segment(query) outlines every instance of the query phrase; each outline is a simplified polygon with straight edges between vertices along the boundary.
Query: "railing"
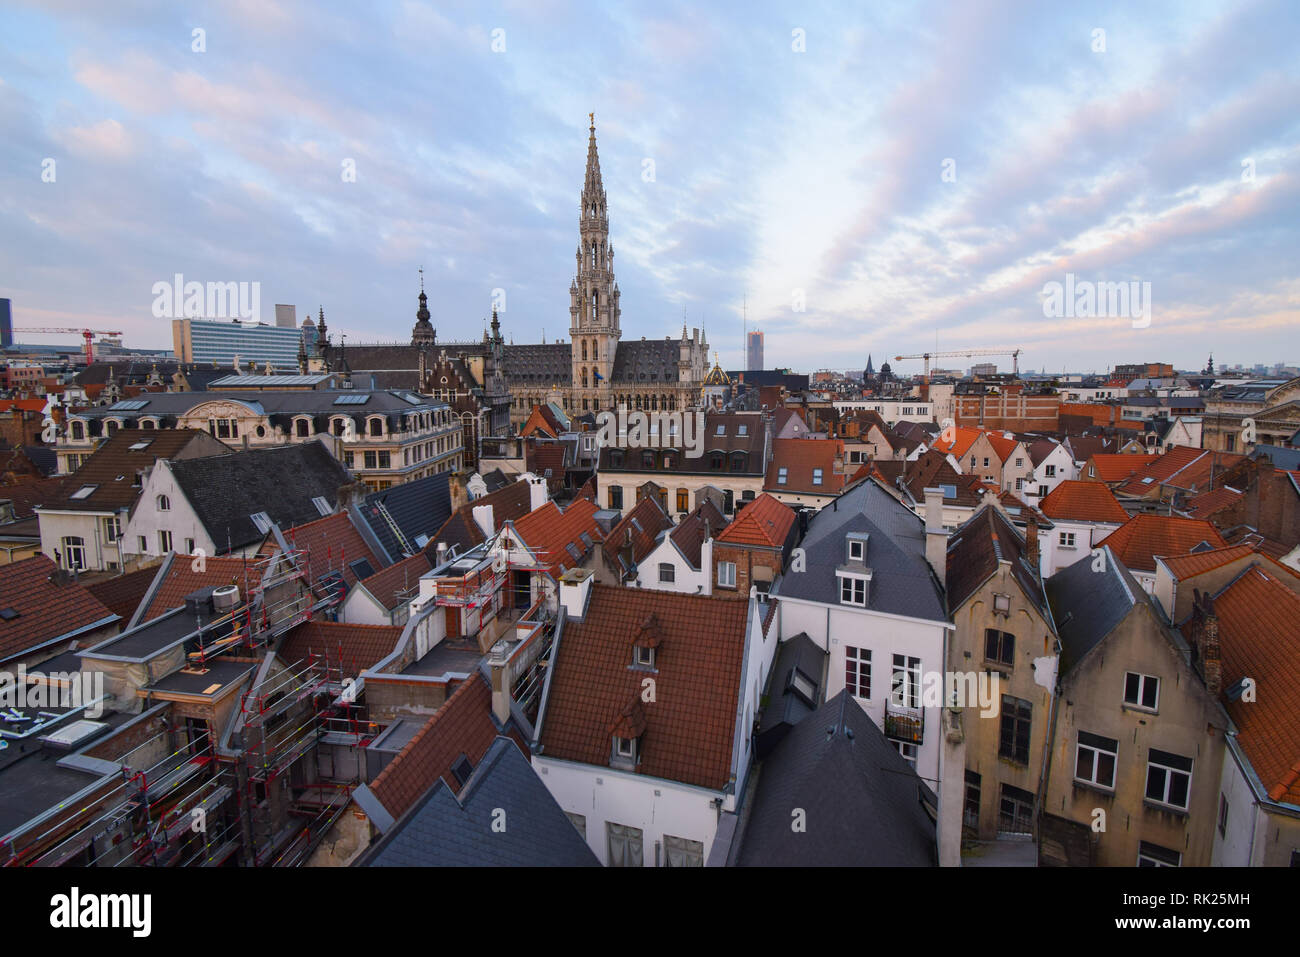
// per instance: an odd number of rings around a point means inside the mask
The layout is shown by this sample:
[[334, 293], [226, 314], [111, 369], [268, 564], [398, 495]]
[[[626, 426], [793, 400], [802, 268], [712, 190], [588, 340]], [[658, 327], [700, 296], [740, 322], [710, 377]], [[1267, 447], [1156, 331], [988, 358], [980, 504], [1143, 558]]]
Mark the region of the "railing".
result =
[[885, 733], [887, 737], [910, 743], [922, 744], [924, 735], [924, 709], [904, 707], [890, 698], [886, 700], [885, 721]]

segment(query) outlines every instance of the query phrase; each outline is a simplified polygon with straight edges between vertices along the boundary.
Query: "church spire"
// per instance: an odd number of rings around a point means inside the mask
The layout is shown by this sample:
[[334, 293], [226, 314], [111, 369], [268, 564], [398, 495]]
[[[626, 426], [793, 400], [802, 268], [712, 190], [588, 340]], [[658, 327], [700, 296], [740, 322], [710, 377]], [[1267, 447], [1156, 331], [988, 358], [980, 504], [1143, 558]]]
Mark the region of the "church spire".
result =
[[412, 346], [432, 346], [436, 340], [436, 332], [432, 326], [430, 313], [427, 307], [427, 296], [424, 290], [423, 273], [423, 268], [419, 267], [420, 281], [419, 308], [417, 312], [417, 320], [412, 333]]
[[574, 336], [595, 333], [619, 337], [619, 292], [613, 271], [614, 251], [610, 243], [606, 195], [602, 181], [592, 112], [590, 119], [588, 151], [585, 175], [580, 197], [579, 242], [576, 256], [577, 274], [570, 288], [571, 302], [571, 332]]

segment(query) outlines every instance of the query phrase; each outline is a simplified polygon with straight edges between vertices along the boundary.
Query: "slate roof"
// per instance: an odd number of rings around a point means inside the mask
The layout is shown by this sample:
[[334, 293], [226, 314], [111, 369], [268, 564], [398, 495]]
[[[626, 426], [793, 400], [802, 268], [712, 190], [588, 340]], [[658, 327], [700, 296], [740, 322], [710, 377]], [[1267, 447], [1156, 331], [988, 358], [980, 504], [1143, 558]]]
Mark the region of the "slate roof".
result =
[[[396, 822], [366, 856], [366, 867], [471, 867], [476, 866], [519, 867], [599, 866], [599, 861], [511, 739], [499, 735], [458, 793], [442, 779], [400, 820]], [[493, 826], [495, 821], [504, 821], [504, 828]]]
[[1065, 480], [1040, 501], [1039, 508], [1043, 514], [1052, 519], [1120, 524], [1127, 522], [1131, 517], [1105, 483], [1074, 480]]
[[[385, 567], [385, 563], [370, 547], [352, 522], [351, 517], [347, 512], [340, 512], [284, 530], [284, 535], [292, 547], [304, 552], [308, 567], [309, 582], [314, 583], [323, 575], [333, 571], [341, 571], [349, 589], [362, 579]], [[352, 564], [362, 559], [370, 565], [368, 571], [362, 566], [360, 576]]]
[[645, 725], [638, 773], [715, 790], [725, 787], [731, 776], [749, 603], [647, 589], [633, 589], [593, 584], [583, 620], [568, 619], [552, 659], [549, 690], [539, 719], [541, 752], [548, 757], [608, 767], [612, 750], [612, 730], [627, 707], [640, 696], [644, 671], [633, 668], [633, 643], [645, 622], [654, 615], [660, 640], [655, 654], [657, 701], [643, 710]]
[[[1224, 704], [1238, 730], [1237, 739], [1272, 800], [1300, 805], [1300, 692], [1300, 628], [1300, 597], [1280, 580], [1274, 570], [1254, 564], [1213, 597], [1213, 609], [1218, 617]], [[1246, 702], [1231, 693], [1244, 677], [1251, 677], [1262, 690], [1254, 702]]]
[[946, 579], [949, 607], [956, 611], [997, 571], [1000, 561], [1008, 561], [1013, 576], [1027, 599], [1041, 611], [1046, 611], [1046, 602], [1038, 572], [1025, 558], [1025, 538], [1000, 508], [985, 505], [950, 535], [947, 548]]
[[1184, 554], [1203, 542], [1208, 543], [1211, 548], [1222, 548], [1227, 544], [1216, 528], [1207, 521], [1148, 513], [1139, 513], [1105, 537], [1098, 545], [1109, 547], [1128, 568], [1136, 571], [1155, 572], [1155, 558]]
[[726, 519], [713, 503], [706, 499], [701, 503], [669, 533], [669, 537], [695, 569], [701, 569], [702, 545], [707, 538], [714, 537], [724, 529], [727, 523]]
[[369, 785], [371, 792], [395, 819], [399, 818], [417, 802], [440, 778], [450, 786], [457, 785], [450, 769], [462, 754], [477, 766], [499, 733], [491, 712], [491, 692], [487, 680], [476, 670], [472, 676], [460, 684], [437, 711]]
[[845, 537], [850, 531], [870, 534], [865, 564], [874, 571], [868, 595], [868, 610], [940, 622], [948, 622], [943, 593], [925, 557], [925, 535], [923, 522], [917, 515], [870, 479], [851, 488], [812, 516], [801, 544], [807, 565], [807, 573], [783, 575], [775, 590], [780, 596], [840, 606], [839, 584], [833, 571], [846, 561]]
[[[666, 449], [655, 448], [655, 465], [644, 466], [642, 451], [634, 448], [624, 449], [607, 446], [600, 448], [600, 471], [621, 473], [666, 474], [711, 474], [721, 478], [729, 473], [760, 477], [766, 473], [765, 453], [769, 424], [761, 415], [753, 413], [726, 413], [706, 412], [701, 455], [694, 457], [684, 454], [685, 449], [679, 448], [674, 451], [675, 460], [671, 468], [663, 468]], [[740, 468], [732, 470], [732, 452], [744, 452], [744, 459]], [[711, 454], [714, 450], [724, 453], [720, 469], [713, 468]], [[615, 467], [613, 463], [620, 455], [623, 463]], [[682, 445], [686, 438], [683, 427]], [[745, 435], [739, 434], [743, 426]]]
[[379, 510], [381, 504], [412, 548], [418, 551], [424, 546], [416, 540], [425, 535], [430, 541], [451, 514], [450, 473], [437, 473], [429, 476], [366, 495], [358, 509], [361, 516], [392, 559], [399, 559], [405, 552], [389, 525]]
[[0, 500], [10, 500], [13, 504], [16, 519], [20, 520], [35, 517], [36, 507], [61, 498], [67, 493], [66, 485], [69, 477], [22, 482], [14, 485], [0, 486]]
[[311, 620], [297, 625], [284, 636], [277, 652], [278, 658], [287, 665], [308, 661], [315, 655], [330, 667], [341, 668], [343, 676], [356, 677], [394, 651], [403, 631], [403, 627], [344, 623]]
[[680, 341], [669, 338], [638, 341], [620, 341], [617, 345], [611, 377], [613, 383], [653, 388], [656, 383], [675, 384], [678, 380], [678, 364], [680, 360]]
[[[768, 689], [769, 700], [763, 711], [758, 734], [763, 735], [780, 725], [795, 726], [824, 703], [826, 691], [826, 667], [829, 655], [808, 637], [805, 632], [801, 632], [780, 643], [769, 680]], [[816, 697], [810, 704], [790, 686], [791, 676], [797, 669], [816, 686]]]
[[10, 620], [0, 619], [0, 661], [20, 655], [46, 642], [101, 621], [112, 624], [114, 613], [78, 582], [56, 584], [52, 579], [59, 568], [45, 555], [36, 555], [5, 566], [0, 572], [0, 610], [11, 609], [19, 614]]
[[796, 518], [794, 511], [770, 494], [763, 493], [742, 508], [731, 523], [715, 536], [715, 541], [735, 545], [775, 548], [784, 548]]
[[572, 344], [568, 342], [559, 343], [514, 345], [509, 343], [502, 348], [507, 381], [511, 384], [539, 388], [548, 388], [555, 383], [566, 389], [571, 383], [573, 374], [572, 361]]
[[[770, 492], [785, 492], [831, 495], [837, 494], [845, 485], [845, 476], [835, 471], [836, 457], [843, 461], [844, 443], [838, 439], [774, 439], [773, 452], [764, 483], [764, 489]], [[821, 469], [821, 484], [814, 484], [814, 469]], [[787, 469], [784, 485], [779, 481], [781, 468]]]
[[[922, 802], [937, 803], [932, 792], [847, 691], [842, 691], [794, 727], [763, 762], [751, 813], [740, 839], [738, 866], [937, 866], [936, 826]], [[806, 831], [796, 832], [792, 827], [792, 808], [805, 811]]]
[[322, 496], [332, 508], [337, 505], [339, 488], [353, 483], [349, 473], [321, 443], [314, 441], [171, 462], [173, 476], [218, 549], [236, 549], [261, 541], [264, 536], [249, 516], [262, 511], [282, 529], [303, 524], [321, 516], [311, 499]]
[[1065, 674], [1075, 666], [1125, 618], [1138, 602], [1148, 600], [1142, 588], [1109, 548], [1102, 545], [1105, 551], [1103, 571], [1093, 571], [1093, 559], [1081, 560], [1059, 571], [1044, 582], [1062, 648], [1061, 674]]
[[[133, 506], [141, 492], [141, 487], [135, 483], [137, 473], [150, 468], [160, 459], [172, 459], [202, 432], [187, 429], [142, 430], [134, 429], [122, 429], [106, 440], [71, 476], [64, 479], [60, 495], [45, 502], [41, 508], [52, 511], [65, 510], [103, 512], [113, 512]], [[71, 496], [86, 486], [96, 487], [89, 495], [74, 500]], [[130, 446], [148, 442], [145, 448], [133, 451]], [[173, 466], [179, 466], [183, 460], [173, 460]], [[226, 456], [209, 456], [206, 458], [222, 458]], [[204, 459], [188, 460], [200, 463]]]
[[[382, 416], [392, 426], [404, 419], [407, 414], [449, 408], [446, 402], [414, 394], [420, 401], [414, 404], [402, 398], [402, 394], [413, 394], [406, 390], [392, 391], [369, 387], [368, 378], [357, 376], [353, 389], [276, 390], [241, 389], [203, 392], [158, 392], [141, 395], [148, 402], [143, 408], [123, 410], [117, 406], [98, 406], [74, 412], [74, 416], [90, 420], [101, 419], [110, 416], [128, 421], [143, 417], [174, 417], [184, 415], [202, 403], [219, 400], [246, 405], [257, 413], [269, 415], [288, 430], [292, 416], [300, 414], [317, 416], [317, 431], [326, 429], [328, 419], [337, 416], [352, 417], [358, 424], [358, 435], [364, 435], [363, 422], [372, 415]], [[345, 395], [365, 398], [358, 404], [336, 405], [335, 400]], [[347, 354], [350, 362], [352, 351], [350, 347]]]

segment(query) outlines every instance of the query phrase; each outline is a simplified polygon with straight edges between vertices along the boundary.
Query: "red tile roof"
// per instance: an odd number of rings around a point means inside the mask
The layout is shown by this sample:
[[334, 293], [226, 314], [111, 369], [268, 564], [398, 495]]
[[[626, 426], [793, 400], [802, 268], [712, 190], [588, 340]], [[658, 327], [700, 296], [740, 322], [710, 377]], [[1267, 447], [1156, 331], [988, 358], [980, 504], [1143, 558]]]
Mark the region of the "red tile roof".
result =
[[393, 610], [418, 591], [418, 582], [421, 576], [431, 570], [431, 562], [425, 553], [421, 552], [400, 561], [362, 580], [361, 585], [388, 610]]
[[783, 548], [795, 519], [795, 512], [769, 494], [764, 493], [742, 508], [730, 525], [715, 537], [715, 541], [738, 545]]
[[629, 543], [632, 548], [631, 560], [633, 565], [639, 564], [655, 547], [660, 533], [673, 526], [655, 498], [647, 496], [635, 505], [611, 530], [605, 541], [605, 557], [612, 561], [618, 556], [622, 556]]
[[463, 753], [475, 766], [479, 763], [499, 732], [491, 714], [491, 690], [482, 674], [476, 673], [455, 689], [438, 710], [369, 786], [376, 798], [396, 820], [441, 779], [456, 792], [461, 787], [451, 775], [451, 768]]
[[722, 789], [730, 779], [748, 612], [748, 603], [653, 590], [593, 585], [584, 620], [567, 622], [553, 662], [540, 742], [546, 756], [601, 766], [609, 765], [613, 730], [629, 706], [639, 698], [647, 672], [630, 667], [634, 659], [633, 643], [643, 622], [654, 615], [662, 637], [655, 654], [655, 702], [645, 704], [639, 773], [712, 789]]
[[[46, 502], [42, 507], [51, 510], [113, 512], [134, 504], [142, 490], [135, 482], [137, 472], [152, 468], [159, 459], [171, 459], [183, 451], [190, 442], [208, 434], [190, 429], [163, 429], [157, 430], [121, 429], [99, 446], [73, 474], [65, 479], [61, 490], [64, 495]], [[93, 492], [76, 500], [70, 496], [87, 487], [93, 487]], [[143, 449], [133, 450], [130, 446], [147, 443]]]
[[1213, 479], [1245, 460], [1244, 455], [1209, 451], [1198, 448], [1176, 446], [1137, 471], [1132, 477], [1116, 490], [1121, 494], [1140, 496], [1161, 485], [1170, 485], [1183, 489], [1208, 489]]
[[1152, 454], [1100, 453], [1092, 456], [1084, 466], [1081, 474], [1088, 479], [1107, 483], [1123, 481], [1144, 468], [1160, 456]]
[[493, 507], [493, 522], [498, 530], [506, 520], [517, 520], [529, 514], [531, 506], [531, 493], [528, 481], [513, 481], [493, 492], [462, 505], [451, 515], [426, 546], [426, 554], [435, 555], [438, 544], [457, 545], [463, 550], [485, 541], [485, 535], [473, 517], [473, 508], [488, 505]]
[[1256, 565], [1245, 572], [1214, 598], [1213, 607], [1218, 617], [1223, 683], [1225, 690], [1250, 676], [1258, 689], [1255, 702], [1233, 701], [1225, 694], [1223, 702], [1238, 729], [1238, 740], [1272, 800], [1300, 804], [1300, 690], [1300, 610], [1300, 598], [1270, 570]]
[[309, 581], [313, 583], [321, 576], [330, 571], [341, 571], [350, 589], [359, 579], [349, 564], [360, 559], [368, 561], [372, 570], [377, 571], [385, 567], [359, 533], [346, 512], [339, 512], [290, 529], [285, 535], [291, 546], [303, 552], [309, 567]]
[[954, 427], [949, 435], [951, 440], [945, 438], [945, 432], [941, 432], [929, 443], [931, 448], [946, 454], [951, 454], [960, 461], [969, 449], [979, 438], [982, 433], [979, 429], [960, 427]]
[[96, 598], [83, 586], [75, 582], [56, 584], [50, 578], [59, 570], [54, 562], [44, 555], [36, 556], [5, 566], [0, 571], [0, 609], [13, 609], [19, 615], [11, 620], [0, 619], [0, 661], [22, 654], [47, 641], [113, 616], [113, 612]]
[[13, 485], [0, 486], [0, 500], [8, 499], [13, 502], [16, 519], [30, 518], [36, 514], [35, 507], [44, 505], [66, 495], [67, 477], [21, 482]]
[[[844, 444], [840, 439], [775, 439], [773, 443], [773, 455], [767, 471], [764, 487], [769, 492], [798, 492], [814, 494], [834, 495], [841, 491], [845, 483], [845, 476], [836, 472], [836, 458], [843, 462]], [[815, 469], [821, 469], [821, 484], [814, 484]], [[779, 482], [781, 468], [787, 469], [785, 483]]]
[[155, 565], [124, 574], [98, 580], [86, 585], [87, 589], [101, 602], [122, 617], [124, 624], [130, 621], [151, 585], [157, 577], [159, 567]]
[[1259, 550], [1257, 545], [1245, 544], [1233, 544], [1222, 548], [1165, 557], [1161, 560], [1176, 580], [1183, 581], [1249, 556], [1256, 556], [1257, 561], [1268, 566], [1274, 574], [1281, 576], [1289, 576], [1300, 582], [1300, 573]]
[[245, 598], [248, 590], [245, 573], [255, 562], [251, 559], [224, 557], [208, 557], [203, 560], [203, 570], [195, 571], [196, 559], [184, 554], [172, 553], [169, 567], [154, 570], [160, 578], [155, 592], [140, 620], [142, 624], [184, 605], [185, 596], [200, 589], [232, 584], [239, 586], [241, 601]]
[[691, 564], [693, 568], [699, 569], [701, 565], [702, 544], [709, 538], [717, 536], [725, 527], [727, 523], [726, 518], [712, 502], [706, 499], [670, 532], [670, 538]]
[[1155, 558], [1185, 554], [1204, 541], [1216, 549], [1227, 544], [1217, 530], [1207, 521], [1144, 513], [1136, 515], [1098, 543], [1098, 547], [1109, 546], [1116, 556], [1129, 570], [1151, 572], [1155, 570]]
[[1076, 480], [1068, 480], [1062, 482], [1042, 500], [1039, 507], [1043, 514], [1053, 519], [1122, 524], [1127, 522], [1130, 517], [1108, 486], [1100, 482], [1088, 482]]
[[[558, 578], [562, 568], [574, 568], [579, 566], [590, 550], [580, 537], [585, 533], [592, 542], [602, 541], [604, 536], [594, 516], [598, 509], [588, 498], [575, 499], [563, 510], [553, 500], [513, 523], [515, 532], [531, 550], [539, 562], [545, 564], [552, 575]], [[568, 549], [571, 544], [578, 553], [576, 559]]]
[[1183, 511], [1188, 517], [1206, 519], [1217, 512], [1239, 501], [1243, 493], [1229, 486], [1223, 486], [1216, 489], [1199, 494], [1190, 499]]
[[331, 667], [341, 668], [344, 676], [354, 678], [394, 651], [403, 631], [402, 627], [343, 623], [324, 621], [308, 621], [293, 628], [285, 636], [276, 654], [287, 665], [309, 661], [315, 656]]

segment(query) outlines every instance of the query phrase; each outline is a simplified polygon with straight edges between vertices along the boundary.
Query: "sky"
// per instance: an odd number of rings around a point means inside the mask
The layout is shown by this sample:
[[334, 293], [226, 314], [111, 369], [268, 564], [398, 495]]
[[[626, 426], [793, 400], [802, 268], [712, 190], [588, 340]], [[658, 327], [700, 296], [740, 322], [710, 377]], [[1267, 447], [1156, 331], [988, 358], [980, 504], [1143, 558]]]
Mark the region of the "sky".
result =
[[[170, 348], [170, 319], [154, 315], [157, 282], [258, 282], [264, 320], [277, 302], [297, 305], [299, 320], [323, 306], [330, 329], [350, 342], [410, 341], [422, 269], [438, 339], [480, 339], [496, 294], [508, 342], [567, 339], [589, 112], [594, 111], [626, 339], [680, 334], [682, 325], [703, 328], [726, 369], [742, 367], [743, 325], [765, 332], [766, 367], [862, 369], [868, 357], [914, 373], [922, 363], [893, 357], [930, 350], [1021, 349], [1021, 370], [1103, 371], [1117, 363], [1163, 360], [1181, 368], [1300, 360], [1300, 5], [1293, 3], [720, 3], [578, 4], [548, 0], [372, 4], [243, 0], [208, 3], [0, 1], [0, 297], [12, 298], [15, 326], [84, 326], [123, 331], [130, 347]], [[1150, 293], [1147, 315], [1052, 313], [1046, 289], [1069, 278], [1073, 290], [1121, 282]], [[19, 336], [21, 342], [71, 342], [75, 337]], [[955, 369], [981, 359], [938, 358]]]

